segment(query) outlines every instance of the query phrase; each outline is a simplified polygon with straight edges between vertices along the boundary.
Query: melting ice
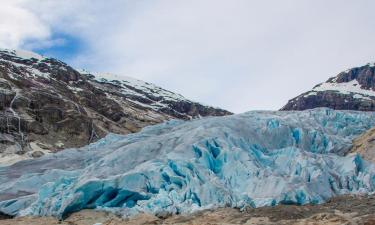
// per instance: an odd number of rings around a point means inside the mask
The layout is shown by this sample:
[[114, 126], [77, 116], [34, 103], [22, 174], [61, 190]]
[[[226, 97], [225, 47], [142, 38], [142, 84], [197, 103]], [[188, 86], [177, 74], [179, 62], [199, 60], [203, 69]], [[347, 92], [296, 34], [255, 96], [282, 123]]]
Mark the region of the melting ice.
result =
[[112, 134], [93, 144], [79, 149], [71, 149], [37, 159], [20, 162], [10, 166], [0, 168], [0, 212], [12, 215], [52, 215], [60, 218], [81, 209], [92, 208], [111, 211], [126, 216], [142, 212], [155, 214], [164, 213], [188, 213], [201, 209], [227, 206], [241, 208], [285, 204], [321, 203], [334, 196], [351, 193], [369, 193], [375, 191], [375, 166], [363, 160], [357, 155], [344, 156], [350, 147], [353, 138], [375, 125], [375, 113], [334, 111], [329, 109], [317, 109], [301, 112], [280, 112], [258, 111], [224, 117], [208, 118], [190, 121], [171, 121], [158, 125], [148, 127], [138, 133], [124, 136]]

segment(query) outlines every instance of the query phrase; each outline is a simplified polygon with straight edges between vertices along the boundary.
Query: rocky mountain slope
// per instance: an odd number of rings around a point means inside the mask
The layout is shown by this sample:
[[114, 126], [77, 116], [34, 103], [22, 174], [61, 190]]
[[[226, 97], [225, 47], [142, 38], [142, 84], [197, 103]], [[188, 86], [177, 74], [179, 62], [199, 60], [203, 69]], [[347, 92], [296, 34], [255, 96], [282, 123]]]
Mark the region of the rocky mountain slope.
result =
[[348, 110], [375, 111], [375, 63], [371, 63], [364, 66], [353, 68], [340, 73], [336, 77], [332, 77], [327, 81], [314, 87], [312, 90], [302, 94], [297, 97], [290, 100], [281, 110], [301, 110], [310, 109], [318, 107], [328, 107], [333, 109]]
[[152, 84], [131, 78], [119, 77], [107, 74], [95, 74], [84, 71], [78, 71], [58, 60], [41, 56], [30, 52], [9, 50], [2, 49], [0, 55], [0, 163], [7, 163], [31, 157], [38, 157], [46, 153], [66, 148], [83, 146], [105, 136], [109, 132], [124, 134], [135, 132], [148, 125], [156, 124], [166, 120], [175, 119], [182, 119], [186, 120], [208, 116], [219, 116], [231, 114], [230, 112], [220, 109], [206, 106], [189, 100], [180, 95], [163, 89]]

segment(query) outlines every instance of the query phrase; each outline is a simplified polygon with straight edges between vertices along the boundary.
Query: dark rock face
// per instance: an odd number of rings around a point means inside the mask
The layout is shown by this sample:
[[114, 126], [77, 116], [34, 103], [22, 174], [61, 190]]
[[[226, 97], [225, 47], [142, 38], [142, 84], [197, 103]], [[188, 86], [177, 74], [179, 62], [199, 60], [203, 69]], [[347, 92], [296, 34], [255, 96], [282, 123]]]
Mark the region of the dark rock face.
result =
[[328, 107], [333, 109], [346, 110], [375, 111], [375, 64], [368, 64], [364, 66], [351, 69], [341, 73], [325, 82], [316, 86], [310, 91], [304, 93], [297, 97], [290, 100], [281, 110], [304, 110], [319, 107]]
[[11, 219], [14, 217], [7, 215], [0, 212], [0, 220]]
[[20, 51], [0, 50], [0, 154], [22, 154], [27, 153], [31, 156], [39, 156], [49, 151], [55, 151], [66, 148], [83, 146], [104, 136], [109, 132], [125, 134], [139, 131], [143, 127], [171, 119], [190, 119], [207, 116], [222, 116], [231, 114], [230, 112], [220, 109], [206, 106], [190, 101], [179, 95], [148, 83], [130, 78], [123, 80], [105, 79], [86, 72], [79, 72], [61, 61], [55, 59], [42, 57], [32, 53]]
[[[336, 82], [341, 83], [349, 82], [353, 80], [357, 80], [359, 84], [364, 88], [362, 89], [371, 90], [375, 90], [375, 65], [369, 64], [366, 65], [361, 67], [351, 69], [345, 72], [340, 73], [337, 77]], [[332, 77], [330, 80], [333, 81]]]

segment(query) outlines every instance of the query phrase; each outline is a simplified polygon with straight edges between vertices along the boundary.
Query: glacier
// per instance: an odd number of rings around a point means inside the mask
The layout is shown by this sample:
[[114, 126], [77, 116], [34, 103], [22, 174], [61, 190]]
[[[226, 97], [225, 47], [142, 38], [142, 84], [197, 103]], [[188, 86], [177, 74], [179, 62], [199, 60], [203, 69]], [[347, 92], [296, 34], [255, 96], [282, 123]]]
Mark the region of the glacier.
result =
[[12, 165], [0, 167], [0, 211], [6, 214], [17, 216], [27, 215], [65, 217], [71, 213], [84, 209], [107, 210], [126, 217], [142, 212], [158, 215], [188, 213], [203, 209], [222, 207], [234, 207], [239, 208], [269, 206], [280, 204], [319, 204], [335, 196], [345, 194], [367, 194], [375, 192], [375, 165], [364, 160], [357, 154], [347, 155], [353, 139], [375, 125], [375, 112], [337, 111], [325, 108], [311, 110], [290, 112], [254, 111], [231, 116], [206, 118], [189, 121], [172, 120], [165, 123], [144, 128], [141, 132], [128, 135], [110, 134], [97, 142], [78, 149], [69, 149], [35, 159], [22, 161]]

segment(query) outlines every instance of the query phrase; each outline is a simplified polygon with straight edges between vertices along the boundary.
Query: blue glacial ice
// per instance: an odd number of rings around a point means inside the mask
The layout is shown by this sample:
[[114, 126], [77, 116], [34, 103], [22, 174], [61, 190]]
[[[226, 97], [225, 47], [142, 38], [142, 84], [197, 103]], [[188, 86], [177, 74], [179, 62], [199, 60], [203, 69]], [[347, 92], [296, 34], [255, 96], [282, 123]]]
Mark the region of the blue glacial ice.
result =
[[375, 125], [375, 113], [337, 111], [324, 108], [300, 112], [282, 112], [256, 111], [232, 116], [207, 118], [185, 122], [181, 121], [171, 121], [158, 125], [148, 127], [138, 133], [124, 136], [112, 134], [91, 145], [78, 149], [71, 149], [37, 159], [24, 161], [5, 167], [0, 167], [0, 212], [12, 215], [52, 215], [60, 218], [81, 209], [93, 208], [110, 211], [126, 216], [142, 212], [155, 214], [166, 213], [189, 213], [201, 209], [221, 207], [256, 207], [280, 204], [296, 204], [321, 203], [334, 196], [345, 194], [370, 193], [375, 191], [375, 166], [355, 155], [344, 156], [350, 147], [353, 138]]

